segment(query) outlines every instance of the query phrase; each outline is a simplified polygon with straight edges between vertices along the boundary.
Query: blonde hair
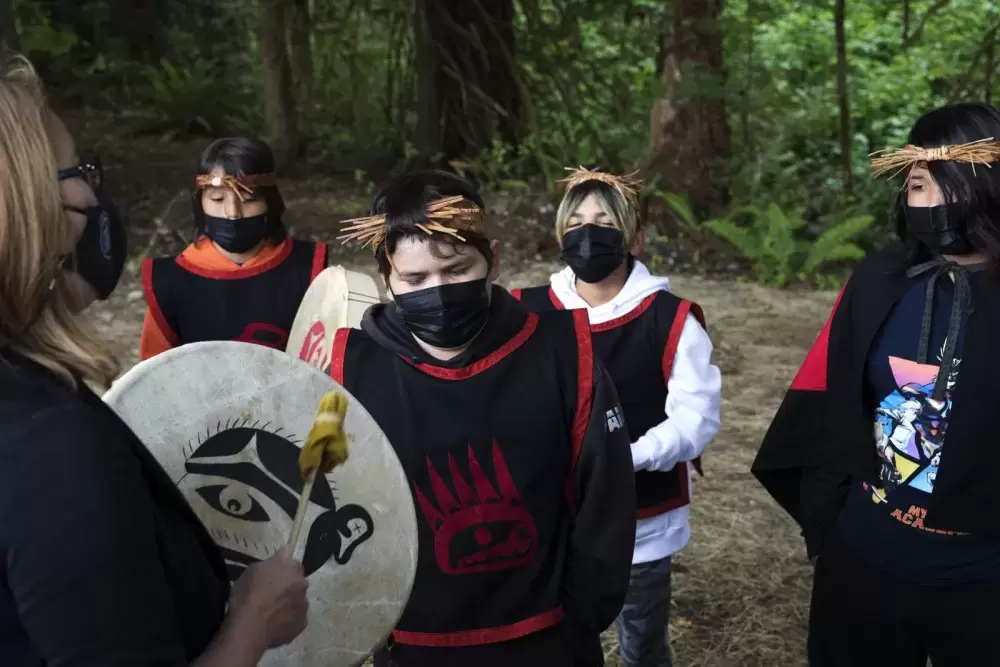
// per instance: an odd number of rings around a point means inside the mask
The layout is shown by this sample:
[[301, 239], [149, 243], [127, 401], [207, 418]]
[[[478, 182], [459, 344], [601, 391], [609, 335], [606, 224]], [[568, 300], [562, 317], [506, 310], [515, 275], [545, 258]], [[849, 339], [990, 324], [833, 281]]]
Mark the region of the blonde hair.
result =
[[72, 228], [64, 214], [58, 180], [58, 163], [49, 130], [53, 115], [46, 102], [41, 82], [30, 63], [22, 56], [10, 56], [0, 64], [0, 234], [0, 348], [6, 348], [48, 369], [75, 390], [80, 379], [91, 385], [107, 387], [119, 371], [117, 363], [97, 334], [70, 308], [71, 290], [65, 273], [61, 269], [61, 256], [74, 245]]
[[603, 211], [607, 214], [615, 228], [622, 233], [624, 247], [629, 248], [639, 233], [639, 221], [635, 207], [628, 198], [612, 186], [597, 180], [587, 180], [570, 188], [565, 194], [559, 206], [556, 214], [555, 235], [560, 245], [570, 223], [570, 219], [582, 203], [590, 194], [594, 195]]

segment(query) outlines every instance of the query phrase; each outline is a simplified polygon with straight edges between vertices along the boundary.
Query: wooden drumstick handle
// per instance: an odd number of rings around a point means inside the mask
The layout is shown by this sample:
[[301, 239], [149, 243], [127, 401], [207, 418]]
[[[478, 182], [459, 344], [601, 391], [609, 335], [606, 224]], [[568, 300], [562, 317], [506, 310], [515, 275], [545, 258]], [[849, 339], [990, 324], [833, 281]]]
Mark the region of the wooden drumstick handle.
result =
[[317, 476], [317, 470], [313, 470], [308, 476], [303, 487], [288, 543], [289, 550], [293, 555], [296, 547], [301, 528]]

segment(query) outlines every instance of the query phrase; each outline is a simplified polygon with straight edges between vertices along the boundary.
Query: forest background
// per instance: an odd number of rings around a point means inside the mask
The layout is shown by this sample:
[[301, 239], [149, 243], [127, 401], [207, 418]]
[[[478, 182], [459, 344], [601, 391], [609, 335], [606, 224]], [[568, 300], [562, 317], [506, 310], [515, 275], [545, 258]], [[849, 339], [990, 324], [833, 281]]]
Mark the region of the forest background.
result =
[[688, 244], [697, 263], [704, 255], [738, 261], [750, 277], [772, 284], [822, 280], [888, 237], [894, 185], [868, 178], [867, 154], [902, 142], [918, 114], [945, 103], [968, 99], [991, 100], [995, 94], [1000, 7], [990, 0], [729, 0], [228, 0], [0, 0], [0, 38], [26, 53], [41, 69], [59, 105], [113, 114], [115, 131], [179, 140], [250, 132], [269, 138], [287, 172], [346, 176], [355, 183], [376, 183], [395, 170], [428, 164], [445, 165], [474, 175], [486, 189], [511, 192], [553, 191], [566, 166], [597, 165], [621, 171], [639, 169], [647, 184], [643, 211], [658, 239]]
[[[916, 117], [940, 105], [965, 100], [993, 101], [1000, 92], [1000, 4], [988, 0], [329, 0], [0, 0], [0, 41], [26, 54], [41, 72], [54, 105], [73, 129], [82, 155], [100, 154], [113, 193], [128, 222], [133, 255], [125, 280], [111, 300], [91, 310], [124, 361], [134, 361], [143, 308], [136, 263], [145, 256], [175, 253], [191, 240], [190, 192], [197, 156], [212, 138], [235, 134], [260, 134], [275, 148], [292, 234], [333, 242], [338, 220], [364, 214], [376, 186], [394, 172], [424, 166], [450, 167], [476, 180], [487, 194], [492, 224], [503, 241], [507, 285], [542, 283], [558, 265], [551, 230], [565, 168], [586, 165], [639, 174], [643, 179], [642, 215], [650, 237], [646, 263], [673, 278], [673, 288], [704, 305], [725, 381], [723, 429], [710, 451], [693, 510], [695, 539], [676, 562], [672, 634], [679, 665], [801, 665], [810, 575], [797, 531], [748, 475], [749, 462], [786, 386], [827, 315], [836, 289], [856, 261], [893, 236], [892, 206], [900, 183], [869, 177], [869, 153], [903, 144]], [[338, 249], [346, 265], [367, 266], [369, 256]], [[605, 641], [613, 665], [614, 637]]]

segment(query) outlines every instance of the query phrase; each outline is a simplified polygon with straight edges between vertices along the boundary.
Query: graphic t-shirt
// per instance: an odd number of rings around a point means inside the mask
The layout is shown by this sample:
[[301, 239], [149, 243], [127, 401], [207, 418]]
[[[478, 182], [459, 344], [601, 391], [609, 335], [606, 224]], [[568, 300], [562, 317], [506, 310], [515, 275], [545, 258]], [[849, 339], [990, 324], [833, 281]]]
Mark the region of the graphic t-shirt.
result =
[[927, 583], [951, 583], [1000, 575], [1000, 541], [979, 540], [975, 536], [948, 530], [946, 526], [930, 526], [925, 523], [927, 500], [934, 491], [934, 484], [942, 458], [948, 456], [947, 430], [952, 407], [952, 394], [961, 374], [964, 327], [958, 332], [953, 363], [940, 401], [933, 398], [933, 390], [941, 369], [941, 359], [947, 340], [954, 290], [953, 282], [945, 274], [936, 281], [927, 363], [917, 363], [920, 333], [928, 278], [917, 282], [893, 309], [872, 345], [866, 364], [866, 400], [873, 408], [873, 442], [881, 462], [876, 479], [853, 482], [840, 522], [842, 530], [865, 557], [901, 578]]

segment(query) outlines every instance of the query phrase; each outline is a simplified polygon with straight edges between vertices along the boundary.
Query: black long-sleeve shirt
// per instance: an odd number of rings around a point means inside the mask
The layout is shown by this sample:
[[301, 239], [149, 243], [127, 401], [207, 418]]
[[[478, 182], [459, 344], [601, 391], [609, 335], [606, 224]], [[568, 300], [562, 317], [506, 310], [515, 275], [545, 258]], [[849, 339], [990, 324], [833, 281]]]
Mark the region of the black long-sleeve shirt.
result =
[[21, 358], [0, 359], [0, 663], [7, 667], [181, 667], [202, 653], [222, 622], [229, 592], [223, 562], [208, 536], [168, 477], [122, 421], [83, 385], [75, 394], [47, 371]]

